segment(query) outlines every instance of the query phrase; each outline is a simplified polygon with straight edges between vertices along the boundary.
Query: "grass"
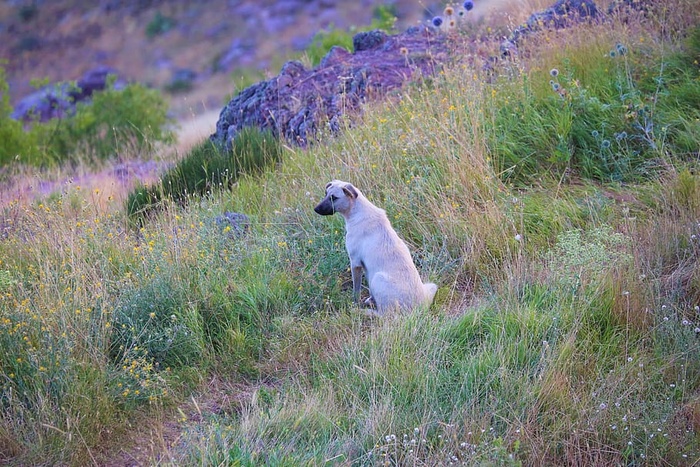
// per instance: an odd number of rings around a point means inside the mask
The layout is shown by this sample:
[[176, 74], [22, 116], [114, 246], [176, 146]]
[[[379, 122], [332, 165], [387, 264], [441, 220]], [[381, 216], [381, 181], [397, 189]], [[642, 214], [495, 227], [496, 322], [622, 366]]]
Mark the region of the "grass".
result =
[[[399, 100], [367, 108], [361, 122], [305, 151], [282, 146], [277, 163], [241, 173], [222, 190], [214, 183], [183, 201], [164, 199], [147, 222], [134, 226], [121, 201], [75, 187], [32, 203], [11, 202], [4, 208], [0, 233], [0, 459], [13, 464], [99, 465], [119, 458], [119, 451], [154, 453], [143, 464], [216, 465], [621, 465], [694, 465], [700, 457], [700, 239], [700, 181], [698, 170], [698, 120], [690, 103], [698, 91], [697, 20], [668, 14], [660, 7], [645, 18], [582, 26], [560, 33], [555, 44], [546, 32], [528, 39], [518, 60], [498, 65], [489, 76], [465, 57], [428, 82], [413, 85]], [[430, 311], [369, 319], [352, 303], [342, 219], [317, 217], [312, 210], [329, 179], [348, 179], [384, 210], [411, 249], [422, 276], [441, 285]], [[224, 212], [246, 213], [250, 225], [242, 234], [215, 220]], [[624, 43], [626, 63], [607, 56]], [[684, 12], [698, 11], [696, 2], [677, 0]], [[555, 78], [568, 92], [563, 96], [548, 83]], [[597, 137], [612, 138], [603, 152]]]

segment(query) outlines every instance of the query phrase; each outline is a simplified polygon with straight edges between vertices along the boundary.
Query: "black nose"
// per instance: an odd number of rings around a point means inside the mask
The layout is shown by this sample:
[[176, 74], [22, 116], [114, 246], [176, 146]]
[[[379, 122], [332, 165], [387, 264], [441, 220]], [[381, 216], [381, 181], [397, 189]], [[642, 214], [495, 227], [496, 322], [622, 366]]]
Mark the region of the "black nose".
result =
[[321, 202], [314, 208], [315, 212], [320, 215], [332, 215], [334, 212], [331, 201], [325, 200]]

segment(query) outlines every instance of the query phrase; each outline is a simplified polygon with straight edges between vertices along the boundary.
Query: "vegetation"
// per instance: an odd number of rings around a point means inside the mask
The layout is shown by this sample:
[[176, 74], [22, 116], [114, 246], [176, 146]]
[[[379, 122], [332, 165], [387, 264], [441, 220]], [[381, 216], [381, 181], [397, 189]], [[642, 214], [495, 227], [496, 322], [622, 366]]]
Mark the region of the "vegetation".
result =
[[[577, 26], [555, 33], [543, 31], [522, 43], [519, 57], [486, 71], [469, 55], [429, 81], [414, 85], [401, 100], [365, 109], [362, 122], [308, 150], [282, 148], [279, 162], [229, 178], [220, 174], [230, 159], [204, 142], [171, 175], [187, 187], [188, 204], [164, 196], [148, 221], [133, 229], [121, 202], [75, 188], [33, 204], [6, 204], [0, 233], [0, 458], [14, 464], [101, 464], [121, 450], [151, 454], [143, 464], [212, 465], [693, 465], [700, 457], [700, 155], [698, 1], [659, 2], [643, 16]], [[342, 219], [316, 216], [312, 209], [331, 178], [350, 180], [386, 212], [411, 249], [424, 277], [441, 285], [430, 311], [369, 319], [351, 303]], [[251, 223], [242, 234], [215, 219], [223, 212], [246, 213]], [[205, 171], [207, 186], [185, 184], [201, 179], [205, 159], [216, 167]]]
[[152, 152], [157, 144], [172, 142], [172, 132], [166, 127], [170, 122], [167, 112], [167, 103], [158, 92], [138, 84], [131, 84], [119, 90], [111, 86], [106, 90], [94, 93], [89, 102], [77, 102], [75, 113], [65, 118], [51, 120], [47, 122], [32, 122], [28, 129], [22, 123], [11, 118], [12, 108], [9, 103], [9, 98], [4, 70], [0, 67], [0, 91], [3, 91], [0, 107], [0, 167], [18, 163], [38, 167], [48, 167], [82, 162], [98, 164], [108, 159], [131, 153]]
[[388, 32], [393, 30], [396, 19], [396, 14], [394, 10], [391, 6], [378, 6], [374, 8], [372, 24], [364, 29], [352, 28], [348, 31], [341, 30], [331, 27], [326, 30], [316, 33], [311, 43], [306, 50], [306, 54], [312, 66], [317, 66], [329, 51], [332, 47], [336, 46], [344, 48], [349, 51], [353, 51], [353, 38], [355, 34], [362, 31], [379, 30], [383, 30]]
[[200, 197], [217, 189], [230, 186], [242, 176], [255, 174], [280, 161], [283, 151], [279, 142], [270, 131], [261, 131], [256, 128], [244, 128], [235, 137], [230, 150], [220, 147], [208, 140], [203, 142], [195, 148], [173, 168], [165, 173], [160, 183], [150, 187], [139, 187], [130, 194], [126, 204], [129, 217], [138, 217], [153, 210], [166, 198], [182, 203], [194, 195]]

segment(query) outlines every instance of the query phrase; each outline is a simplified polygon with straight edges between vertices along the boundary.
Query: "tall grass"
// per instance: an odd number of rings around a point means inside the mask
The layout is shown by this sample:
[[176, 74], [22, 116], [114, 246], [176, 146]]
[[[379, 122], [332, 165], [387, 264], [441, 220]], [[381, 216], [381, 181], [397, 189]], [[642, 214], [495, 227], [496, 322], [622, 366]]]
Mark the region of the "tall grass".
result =
[[[164, 198], [157, 213], [135, 228], [119, 202], [100, 202], [77, 187], [34, 205], [14, 203], [5, 209], [0, 232], [1, 459], [18, 464], [101, 464], [115, 459], [119, 450], [159, 451], [145, 463], [193, 465], [442, 465], [463, 463], [469, 465], [693, 465], [700, 456], [700, 267], [700, 184], [695, 113], [686, 103], [698, 91], [695, 32], [686, 19], [668, 14], [663, 5], [640, 19], [576, 27], [553, 41], [547, 31], [528, 40], [519, 58], [488, 71], [472, 65], [468, 55], [435, 77], [406, 89], [398, 99], [366, 109], [361, 122], [307, 150], [285, 150], [279, 163], [241, 174], [223, 190], [207, 190], [183, 203]], [[312, 209], [333, 177], [350, 181], [387, 212], [398, 233], [408, 242], [422, 276], [441, 285], [431, 310], [370, 320], [352, 302], [342, 219], [315, 216]], [[227, 211], [247, 214], [249, 227], [239, 232], [216, 219]], [[631, 140], [600, 149], [597, 138], [624, 131]], [[170, 445], [151, 433], [176, 432]], [[620, 43], [627, 49], [621, 58], [608, 56]], [[567, 91], [563, 96], [548, 83], [556, 78]], [[679, 1], [690, 13], [697, 2]], [[162, 421], [160, 431], [143, 420]]]

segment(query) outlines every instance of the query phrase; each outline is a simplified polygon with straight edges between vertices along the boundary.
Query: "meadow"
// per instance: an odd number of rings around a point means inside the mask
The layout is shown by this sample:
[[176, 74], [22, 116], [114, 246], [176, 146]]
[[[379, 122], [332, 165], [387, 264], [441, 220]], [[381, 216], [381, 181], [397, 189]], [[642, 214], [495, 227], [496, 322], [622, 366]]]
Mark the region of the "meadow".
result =
[[[482, 23], [453, 33], [457, 57], [438, 75], [413, 84], [392, 99], [370, 107], [340, 135], [321, 135], [321, 142], [305, 150], [281, 143], [275, 157], [256, 170], [245, 166], [233, 178], [210, 178], [202, 191], [179, 196], [162, 190], [146, 216], [126, 206], [137, 192], [117, 194], [74, 184], [31, 202], [16, 200], [3, 206], [0, 229], [0, 463], [26, 465], [699, 465], [700, 451], [700, 4], [695, 0], [655, 2], [646, 11], [556, 31], [544, 29], [521, 43], [518, 54], [484, 68], [483, 55], [498, 55], [499, 33]], [[386, 213], [411, 250], [422, 277], [440, 285], [432, 308], [372, 319], [351, 302], [351, 282], [341, 217], [321, 217], [312, 212], [328, 180], [349, 180]], [[250, 221], [245, 230], [219, 221], [224, 212], [244, 213]], [[212, 155], [205, 141], [191, 153]]]

